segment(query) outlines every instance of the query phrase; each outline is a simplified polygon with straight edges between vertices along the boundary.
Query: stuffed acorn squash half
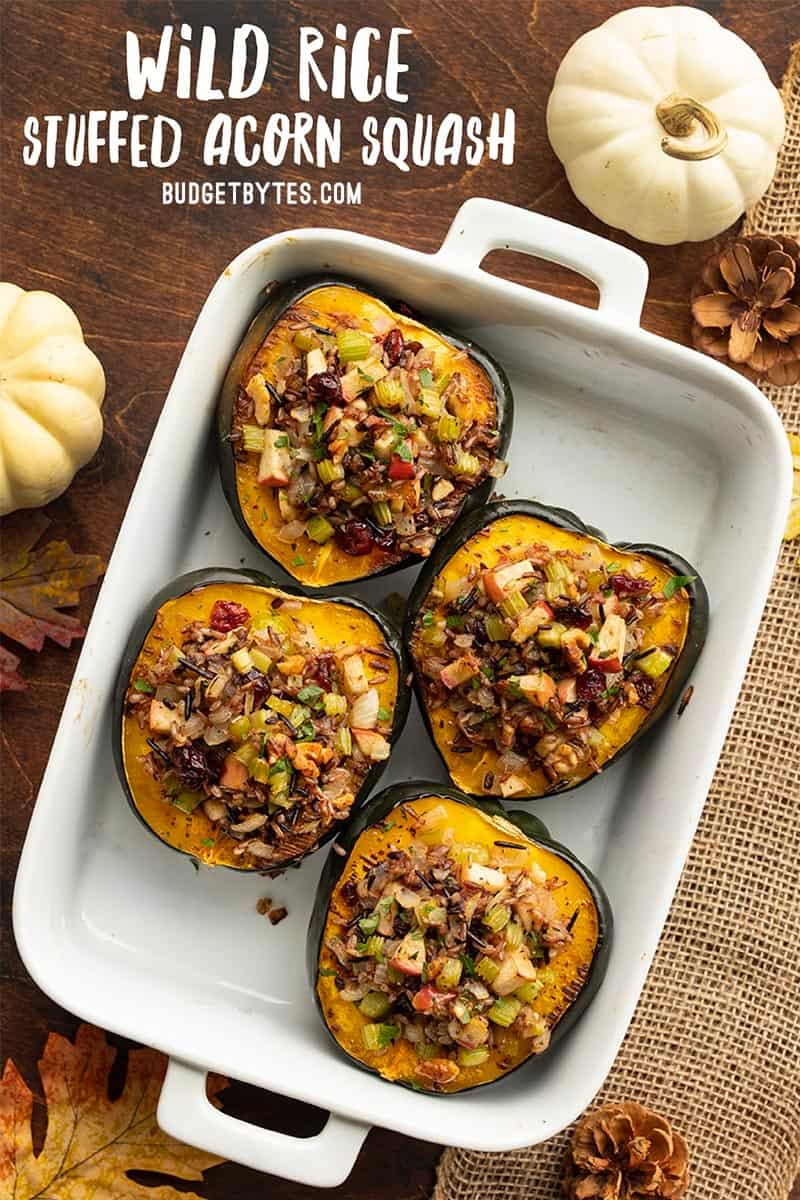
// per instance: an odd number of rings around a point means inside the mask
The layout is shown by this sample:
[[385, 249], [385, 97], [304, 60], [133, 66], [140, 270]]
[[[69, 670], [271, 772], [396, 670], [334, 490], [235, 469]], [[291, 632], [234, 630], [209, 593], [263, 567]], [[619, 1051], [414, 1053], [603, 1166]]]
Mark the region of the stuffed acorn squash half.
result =
[[463, 519], [438, 546], [421, 573], [408, 604], [406, 635], [413, 661], [416, 690], [430, 733], [455, 785], [469, 793], [526, 799], [577, 787], [614, 761], [665, 713], [682, 690], [702, 648], [708, 624], [708, 595], [694, 568], [681, 557], [660, 547], [637, 544], [610, 545], [572, 514], [527, 501], [499, 502]]
[[305, 587], [319, 589], [396, 569], [429, 555], [439, 534], [463, 511], [485, 502], [504, 467], [503, 457], [511, 432], [512, 398], [501, 369], [479, 347], [391, 308], [359, 285], [341, 279], [315, 278], [290, 282], [274, 291], [246, 334], [223, 383], [218, 410], [221, 479], [227, 499], [241, 528], [264, 552]]
[[606, 968], [612, 929], [610, 905], [598, 881], [567, 849], [551, 840], [540, 820], [524, 812], [505, 813], [497, 802], [475, 799], [435, 783], [393, 786], [369, 801], [344, 830], [322, 874], [309, 932], [309, 971], [323, 1022], [339, 1048], [360, 1066], [392, 1082], [435, 1093], [453, 1093], [492, 1083], [548, 1049], [582, 1012], [599, 987]]
[[300, 860], [330, 838], [379, 778], [406, 717], [409, 699], [402, 645], [381, 616], [352, 598], [310, 599], [295, 591], [275, 587], [268, 578], [248, 571], [209, 569], [178, 578], [153, 599], [132, 634], [117, 683], [114, 740], [115, 761], [131, 807], [149, 830], [166, 844], [208, 865], [274, 871]]

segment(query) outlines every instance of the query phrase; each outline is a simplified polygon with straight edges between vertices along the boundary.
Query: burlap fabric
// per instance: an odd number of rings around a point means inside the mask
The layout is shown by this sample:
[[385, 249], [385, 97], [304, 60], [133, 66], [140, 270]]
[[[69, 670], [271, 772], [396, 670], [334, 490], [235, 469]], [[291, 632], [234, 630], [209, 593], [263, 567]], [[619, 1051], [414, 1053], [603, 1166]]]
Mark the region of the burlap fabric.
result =
[[[698, 831], [633, 1023], [598, 1100], [635, 1099], [667, 1115], [688, 1140], [691, 1153], [691, 1200], [785, 1200], [800, 1169], [800, 672], [800, 572], [797, 543], [784, 545], [747, 676]], [[448, 1150], [441, 1159], [434, 1200], [552, 1200], [558, 1196], [566, 1133], [538, 1147], [502, 1155]], [[745, 231], [800, 233], [800, 42], [794, 48], [783, 86], [789, 129], [770, 192], [746, 218]], [[800, 431], [800, 386], [763, 389], [790, 430]]]

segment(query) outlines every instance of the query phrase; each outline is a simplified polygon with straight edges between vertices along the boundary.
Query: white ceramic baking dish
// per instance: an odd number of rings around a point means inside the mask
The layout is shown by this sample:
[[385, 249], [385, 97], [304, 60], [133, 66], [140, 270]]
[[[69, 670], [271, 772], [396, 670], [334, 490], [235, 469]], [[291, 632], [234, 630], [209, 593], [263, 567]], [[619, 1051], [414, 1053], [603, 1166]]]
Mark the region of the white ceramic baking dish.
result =
[[[610, 1067], [631, 1018], [698, 820], [750, 653], [776, 555], [790, 492], [790, 461], [781, 424], [760, 391], [729, 370], [638, 328], [648, 275], [642, 259], [624, 248], [546, 218], [492, 201], [473, 199], [460, 209], [441, 249], [432, 256], [339, 230], [304, 229], [271, 237], [245, 250], [220, 277], [202, 310], [178, 369], [120, 533], [78, 665], [26, 839], [15, 895], [15, 930], [21, 954], [34, 979], [54, 1000], [83, 1018], [164, 1051], [171, 1057], [158, 1117], [167, 1131], [228, 1158], [312, 1185], [335, 1185], [347, 1176], [372, 1123], [434, 1142], [497, 1151], [542, 1141], [564, 1127], [590, 1102]], [[210, 565], [264, 564], [239, 532], [223, 499], [209, 442], [216, 397], [225, 369], [268, 283], [323, 269], [351, 274], [473, 336], [506, 366], [516, 396], [516, 419], [505, 493], [569, 507], [616, 539], [662, 543], [687, 556], [702, 572], [712, 600], [711, 631], [693, 678], [695, 696], [680, 721], [674, 712], [619, 765], [580, 790], [536, 805], [545, 822], [603, 879], [616, 914], [616, 938], [606, 981], [578, 1026], [552, 1053], [490, 1088], [444, 1098], [415, 1094], [361, 1072], [335, 1051], [314, 1010], [303, 965], [306, 925], [323, 854], [277, 882], [194, 868], [147, 833], [129, 810], [113, 770], [110, 719], [113, 680], [130, 625], [150, 595], [179, 572]], [[242, 1123], [213, 1109], [204, 1098], [207, 1068], [330, 1110], [330, 1119], [318, 1136], [302, 1140]], [[595, 280], [602, 296], [597, 312], [492, 277], [479, 269], [486, 252], [502, 246], [560, 262]], [[443, 775], [414, 710], [384, 781]], [[374, 601], [411, 585], [412, 570], [352, 590]], [[289, 918], [273, 929], [256, 911], [256, 899], [267, 891], [289, 907]]]

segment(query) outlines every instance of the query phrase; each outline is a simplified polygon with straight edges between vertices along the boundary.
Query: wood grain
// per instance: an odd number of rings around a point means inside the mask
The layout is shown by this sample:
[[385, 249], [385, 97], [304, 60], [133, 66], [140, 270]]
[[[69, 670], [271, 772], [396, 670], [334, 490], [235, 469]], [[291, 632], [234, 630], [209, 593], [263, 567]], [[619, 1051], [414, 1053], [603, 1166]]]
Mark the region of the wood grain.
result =
[[[185, 341], [209, 288], [226, 263], [246, 244], [277, 231], [304, 224], [339, 225], [429, 251], [437, 247], [461, 201], [479, 194], [521, 205], [603, 234], [644, 254], [652, 276], [643, 324], [655, 333], [687, 342], [687, 292], [710, 246], [647, 247], [601, 225], [574, 198], [545, 138], [544, 109], [559, 60], [578, 35], [629, 4], [554, 0], [388, 0], [351, 0], [346, 4], [237, 0], [124, 0], [5, 0], [0, 9], [4, 50], [0, 62], [2, 205], [2, 276], [24, 287], [54, 290], [74, 307], [107, 372], [106, 431], [100, 451], [63, 498], [48, 507], [55, 536], [67, 536], [76, 550], [109, 556], [146, 448]], [[312, 107], [343, 118], [348, 152], [326, 178], [364, 181], [363, 207], [161, 207], [159, 171], [107, 165], [27, 169], [21, 163], [22, 125], [25, 115], [130, 107], [124, 80], [124, 32], [133, 28], [153, 53], [162, 24], [184, 20], [216, 26], [224, 74], [232, 27], [246, 20], [265, 26], [274, 47], [269, 89], [258, 101], [261, 112], [296, 110], [296, 27], [314, 24], [331, 36], [337, 17], [351, 25], [406, 26], [415, 32], [403, 48], [409, 63], [410, 111], [484, 113], [510, 105], [517, 111], [518, 147], [514, 168], [486, 162], [475, 168], [433, 168], [402, 173], [390, 167], [362, 169], [357, 156], [358, 106], [328, 101]], [[38, 1087], [35, 1065], [49, 1029], [73, 1034], [77, 1020], [44, 997], [28, 977], [12, 941], [9, 914], [16, 862], [78, 653], [49, 646], [42, 654], [22, 656], [29, 690], [4, 697], [2, 708], [2, 828], [0, 832], [3, 923], [0, 962], [2, 1056], [12, 1056], [31, 1084]], [[423, 1198], [431, 1189], [437, 1147], [374, 1131], [349, 1181], [333, 1193], [342, 1200], [380, 1193], [384, 1200]], [[707, 0], [702, 6], [751, 43], [777, 83], [798, 28], [796, 0]], [[177, 117], [184, 127], [185, 153], [170, 179], [248, 178], [240, 168], [213, 171], [199, 165], [197, 149], [213, 106], [178, 100], [167, 91], [138, 105], [140, 111]], [[571, 273], [522, 256], [496, 254], [486, 266], [520, 282], [591, 306], [596, 296], [592, 284]], [[236, 1084], [225, 1104], [239, 1115], [306, 1134], [319, 1127], [320, 1113]], [[293, 1200], [309, 1190], [228, 1164], [212, 1171], [203, 1190], [208, 1197], [247, 1200], [268, 1191], [281, 1200]], [[311, 167], [255, 172], [251, 178], [320, 179]], [[253, 100], [221, 105], [236, 115], [253, 110]], [[383, 118], [399, 107], [376, 102], [374, 114]], [[87, 594], [80, 615], [88, 620], [93, 596]]]

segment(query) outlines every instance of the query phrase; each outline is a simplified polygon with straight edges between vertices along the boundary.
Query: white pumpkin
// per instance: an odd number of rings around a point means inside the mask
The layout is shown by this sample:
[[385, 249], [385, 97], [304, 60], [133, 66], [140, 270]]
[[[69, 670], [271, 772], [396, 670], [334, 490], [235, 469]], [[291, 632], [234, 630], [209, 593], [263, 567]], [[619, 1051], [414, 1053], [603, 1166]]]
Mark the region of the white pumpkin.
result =
[[782, 101], [754, 50], [708, 14], [695, 8], [677, 6], [661, 8], [640, 7], [620, 12], [578, 39], [566, 54], [558, 70], [547, 108], [548, 136], [578, 199], [603, 221], [647, 242], [662, 244], [705, 240], [725, 230], [763, 194], [772, 179], [785, 125]]
[[85, 344], [80, 324], [71, 308], [51, 292], [26, 291], [10, 283], [0, 282], [0, 516], [22, 508], [39, 507], [56, 498], [68, 487], [78, 469], [94, 455], [102, 436], [101, 406], [105, 395], [105, 376], [99, 360]]

